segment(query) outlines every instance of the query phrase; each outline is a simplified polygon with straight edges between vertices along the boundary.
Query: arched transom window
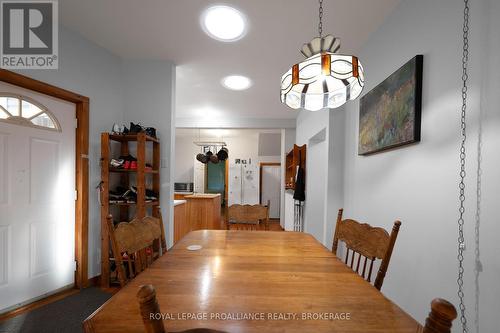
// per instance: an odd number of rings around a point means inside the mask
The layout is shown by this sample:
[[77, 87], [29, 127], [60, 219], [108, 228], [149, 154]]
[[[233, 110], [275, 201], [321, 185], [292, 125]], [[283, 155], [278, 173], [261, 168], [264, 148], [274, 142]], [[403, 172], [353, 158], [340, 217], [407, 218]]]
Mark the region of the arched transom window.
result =
[[28, 97], [24, 96], [4, 93], [0, 93], [0, 121], [24, 126], [40, 128], [51, 130], [60, 131], [61, 129], [57, 120], [49, 110], [41, 104]]

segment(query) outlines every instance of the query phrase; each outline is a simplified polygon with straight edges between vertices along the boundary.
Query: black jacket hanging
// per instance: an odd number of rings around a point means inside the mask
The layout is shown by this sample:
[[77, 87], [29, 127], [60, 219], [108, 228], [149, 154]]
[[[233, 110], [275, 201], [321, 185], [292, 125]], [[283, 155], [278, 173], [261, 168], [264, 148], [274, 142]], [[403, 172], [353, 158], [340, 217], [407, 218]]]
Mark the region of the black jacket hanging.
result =
[[304, 170], [302, 166], [301, 155], [300, 151], [299, 154], [299, 168], [297, 172], [297, 175], [295, 185], [295, 189], [293, 198], [296, 200], [301, 201], [305, 201], [305, 174]]

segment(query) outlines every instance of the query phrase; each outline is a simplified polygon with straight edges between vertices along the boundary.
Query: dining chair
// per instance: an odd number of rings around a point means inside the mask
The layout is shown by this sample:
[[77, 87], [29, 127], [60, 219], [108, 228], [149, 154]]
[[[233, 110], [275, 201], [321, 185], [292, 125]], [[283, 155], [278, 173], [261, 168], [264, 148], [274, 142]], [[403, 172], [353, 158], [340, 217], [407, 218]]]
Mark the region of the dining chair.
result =
[[[157, 301], [155, 288], [151, 285], [141, 285], [136, 295], [139, 305], [139, 307], [146, 333], [166, 333], [165, 326], [164, 328], [161, 312], [158, 301]], [[197, 328], [181, 331], [175, 331], [179, 333], [224, 333], [226, 332], [203, 328]]]
[[[116, 268], [118, 281], [122, 287], [131, 279], [151, 265], [152, 262], [166, 251], [166, 243], [164, 240], [164, 234], [161, 216], [158, 218], [147, 216], [141, 219], [134, 219], [129, 222], [121, 222], [114, 226], [112, 214], [107, 216], [107, 224], [111, 247]], [[155, 242], [159, 243], [159, 249], [155, 252]], [[125, 262], [127, 265], [128, 277], [125, 270]]]
[[443, 299], [437, 298], [431, 302], [431, 310], [428, 315], [425, 322], [424, 326], [419, 326], [416, 333], [451, 333], [452, 323], [457, 317], [457, 312], [455, 307], [449, 302]]
[[228, 207], [227, 220], [226, 226], [228, 230], [234, 229], [239, 230], [257, 230], [260, 224], [263, 222], [265, 230], [269, 230], [269, 209], [270, 201], [268, 201], [266, 206], [260, 205], [246, 205], [234, 204]]
[[[385, 229], [378, 227], [373, 227], [365, 223], [360, 223], [351, 219], [342, 219], [343, 209], [339, 209], [333, 242], [332, 251], [336, 255], [339, 241], [344, 242], [346, 247], [345, 264], [347, 265], [370, 283], [374, 261], [380, 258], [381, 262], [374, 284], [375, 288], [380, 290], [382, 286], [388, 267], [395, 243], [401, 225], [401, 221], [395, 221], [390, 235]], [[364, 261], [361, 268], [362, 257]], [[370, 261], [368, 271], [367, 264]]]

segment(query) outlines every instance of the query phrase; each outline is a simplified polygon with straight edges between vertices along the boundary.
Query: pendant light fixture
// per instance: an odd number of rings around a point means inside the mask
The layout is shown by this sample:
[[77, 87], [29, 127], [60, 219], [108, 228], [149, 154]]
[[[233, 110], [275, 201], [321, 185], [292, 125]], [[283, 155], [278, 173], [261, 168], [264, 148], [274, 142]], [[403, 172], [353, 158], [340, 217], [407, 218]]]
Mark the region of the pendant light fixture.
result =
[[355, 100], [362, 91], [364, 84], [363, 67], [356, 56], [335, 53], [340, 49], [340, 39], [329, 35], [323, 37], [322, 25], [323, 9], [323, 0], [319, 0], [319, 18], [318, 31], [319, 35], [310, 42], [303, 45], [301, 52], [306, 58], [303, 62], [293, 65], [281, 78], [281, 102], [294, 109], [302, 108], [311, 111], [317, 111], [324, 108], [338, 108], [349, 100]]

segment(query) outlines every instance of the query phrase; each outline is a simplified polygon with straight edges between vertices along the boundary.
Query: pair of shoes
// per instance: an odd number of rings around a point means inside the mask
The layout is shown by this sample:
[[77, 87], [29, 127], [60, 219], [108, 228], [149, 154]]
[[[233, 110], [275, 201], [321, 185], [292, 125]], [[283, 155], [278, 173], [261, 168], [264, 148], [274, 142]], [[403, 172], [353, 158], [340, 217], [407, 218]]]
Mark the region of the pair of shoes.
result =
[[129, 133], [129, 129], [124, 125], [119, 125], [115, 123], [114, 122], [112, 129], [112, 133], [115, 134], [127, 134]]
[[135, 134], [143, 132], [144, 130], [143, 126], [142, 126], [139, 124], [135, 124], [132, 122], [130, 122], [130, 133]]
[[138, 133], [145, 132], [146, 135], [151, 137], [156, 138], [156, 129], [153, 127], [145, 127], [139, 124], [134, 124], [132, 121], [130, 124], [130, 133]]
[[119, 186], [113, 191], [109, 191], [109, 202], [112, 203], [136, 203], [137, 201], [137, 196], [135, 192], [130, 189], [125, 188], [120, 186]]
[[120, 156], [119, 159], [124, 161], [121, 167], [125, 169], [137, 169], [137, 159], [131, 155], [127, 155], [125, 156]]
[[[146, 189], [145, 192], [145, 197], [146, 201], [154, 201], [158, 200], [158, 194], [152, 190], [148, 189]], [[131, 186], [130, 189], [130, 190], [136, 194], [137, 194], [137, 189], [135, 186]]]

